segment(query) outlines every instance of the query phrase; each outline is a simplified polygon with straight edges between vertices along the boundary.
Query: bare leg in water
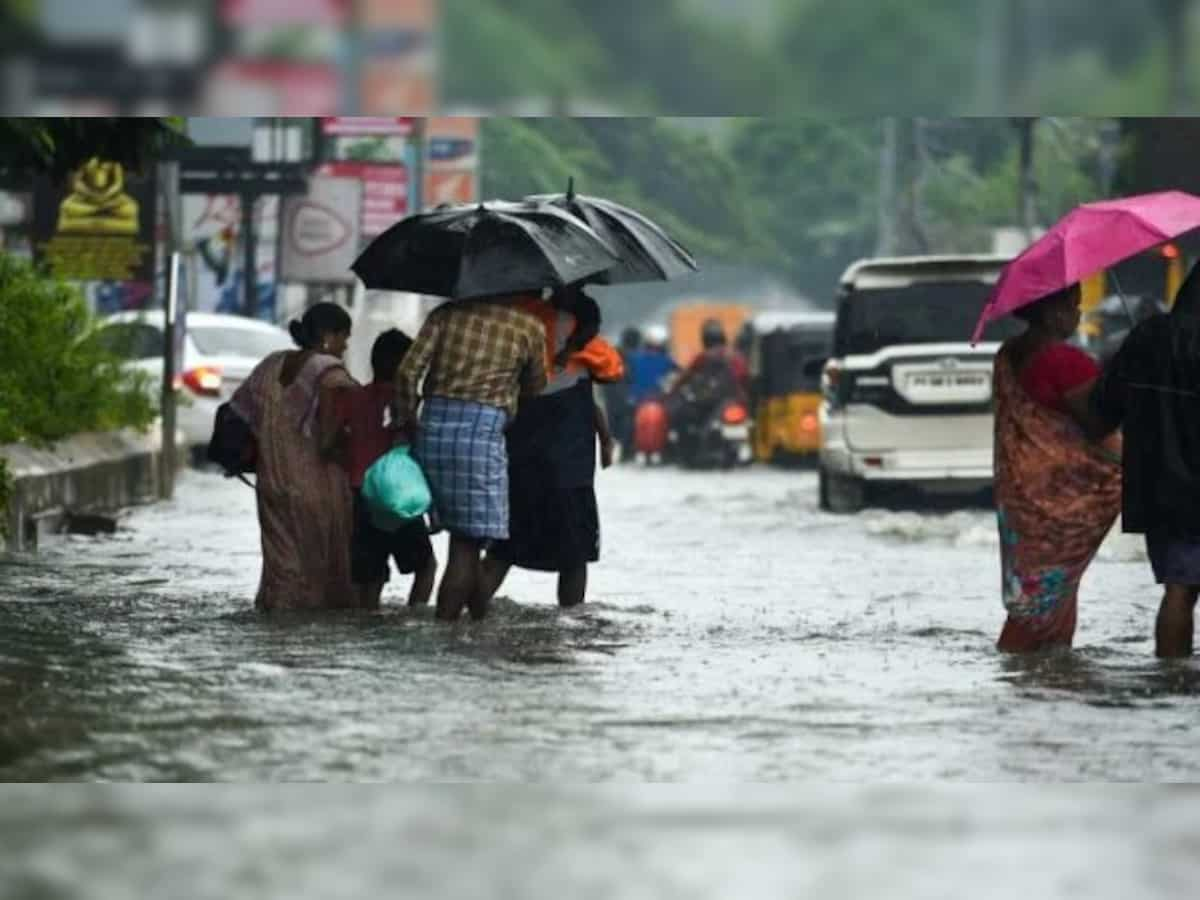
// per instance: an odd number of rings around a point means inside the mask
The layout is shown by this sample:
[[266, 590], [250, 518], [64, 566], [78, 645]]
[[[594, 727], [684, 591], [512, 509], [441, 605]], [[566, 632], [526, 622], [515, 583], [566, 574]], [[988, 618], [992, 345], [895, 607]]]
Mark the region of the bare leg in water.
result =
[[583, 604], [585, 600], [588, 580], [588, 565], [584, 563], [570, 569], [559, 572], [558, 587], [558, 600], [560, 607], [565, 608], [575, 607]]
[[437, 569], [437, 557], [431, 554], [421, 568], [415, 573], [408, 599], [408, 606], [423, 606], [427, 605], [432, 595], [436, 579]]
[[493, 599], [503, 584], [512, 566], [512, 564], [489, 555], [483, 561], [481, 567], [481, 576], [480, 593], [489, 600]]
[[381, 597], [387, 580], [382, 579], [377, 581], [372, 582], [358, 586], [358, 588], [361, 593], [360, 598], [361, 606], [366, 609], [378, 609], [381, 603]]
[[[581, 564], [577, 567], [559, 572], [558, 580], [558, 601], [561, 608], [579, 607], [585, 601], [588, 577], [587, 564]], [[489, 556], [483, 561], [481, 582], [483, 595], [491, 599], [500, 588], [512, 567], [510, 563]]]
[[480, 619], [486, 614], [487, 598], [480, 596], [481, 554], [482, 547], [480, 540], [452, 535], [450, 541], [450, 549], [448, 563], [439, 589], [436, 614], [438, 619], [454, 622], [460, 618], [464, 608], [469, 607], [473, 618]]
[[1168, 584], [1156, 621], [1156, 655], [1161, 658], [1174, 658], [1191, 656], [1193, 652], [1194, 634], [1194, 611], [1200, 591], [1200, 587], [1195, 586]]

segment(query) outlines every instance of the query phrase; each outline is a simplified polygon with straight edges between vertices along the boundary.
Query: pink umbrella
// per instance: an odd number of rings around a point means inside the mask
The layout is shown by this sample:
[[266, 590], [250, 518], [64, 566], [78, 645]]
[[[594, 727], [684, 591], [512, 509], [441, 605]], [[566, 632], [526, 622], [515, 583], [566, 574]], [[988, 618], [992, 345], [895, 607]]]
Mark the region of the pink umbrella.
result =
[[1049, 231], [1006, 266], [986, 303], [972, 338], [972, 343], [977, 343], [989, 323], [1153, 247], [1200, 227], [1200, 197], [1178, 191], [1167, 191], [1081, 205], [1064, 217]]

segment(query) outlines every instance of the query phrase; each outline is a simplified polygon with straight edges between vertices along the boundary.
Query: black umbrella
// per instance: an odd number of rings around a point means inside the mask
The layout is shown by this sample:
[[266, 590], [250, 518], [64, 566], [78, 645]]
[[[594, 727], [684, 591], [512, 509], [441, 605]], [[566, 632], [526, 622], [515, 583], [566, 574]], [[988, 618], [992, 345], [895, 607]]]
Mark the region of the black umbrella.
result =
[[688, 250], [672, 238], [657, 224], [633, 209], [606, 199], [575, 194], [572, 181], [566, 194], [540, 195], [528, 198], [567, 210], [584, 222], [619, 253], [620, 263], [589, 280], [601, 284], [632, 283], [669, 280], [697, 270], [697, 263]]
[[367, 288], [410, 292], [459, 299], [542, 290], [581, 281], [613, 266], [619, 260], [614, 250], [581, 220], [551, 205], [530, 201], [522, 203], [491, 202], [486, 204], [445, 206], [401, 220], [372, 241], [351, 267]]

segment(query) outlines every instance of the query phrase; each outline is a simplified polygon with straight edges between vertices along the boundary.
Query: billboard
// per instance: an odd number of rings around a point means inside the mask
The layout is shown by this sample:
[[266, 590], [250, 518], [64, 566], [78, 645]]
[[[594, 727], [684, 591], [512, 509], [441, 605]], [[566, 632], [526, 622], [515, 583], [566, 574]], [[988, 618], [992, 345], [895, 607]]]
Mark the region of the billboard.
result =
[[349, 268], [359, 252], [363, 182], [355, 178], [315, 177], [310, 179], [307, 195], [288, 197], [283, 203], [280, 249], [280, 279], [287, 282], [350, 283], [355, 279]]
[[408, 214], [410, 189], [410, 169], [403, 165], [384, 165], [354, 162], [331, 162], [317, 168], [316, 175], [323, 177], [350, 178], [359, 181], [362, 187], [360, 242], [368, 241]]
[[430, 207], [445, 203], [474, 203], [479, 197], [479, 139], [480, 123], [477, 118], [463, 117], [434, 117], [429, 119], [427, 127], [427, 161], [424, 198], [426, 206]]
[[434, 36], [437, 24], [438, 0], [363, 0], [359, 5], [360, 24], [365, 37], [361, 67], [360, 93], [363, 112], [373, 116], [399, 112], [426, 113], [435, 108], [436, 70], [436, 50]]
[[254, 115], [298, 116], [336, 112], [341, 102], [341, 76], [336, 66], [327, 63], [241, 60], [229, 60], [215, 67], [206, 85], [203, 103], [207, 116], [242, 116]]
[[57, 277], [78, 281], [152, 282], [155, 276], [156, 188], [153, 177], [130, 173], [117, 163], [93, 159], [60, 184], [43, 177], [36, 182], [32, 234], [35, 258]]
[[225, 22], [242, 27], [317, 24], [340, 25], [347, 21], [354, 0], [222, 0], [221, 7], [222, 18]]
[[[243, 280], [244, 256], [241, 229], [241, 202], [236, 194], [185, 194], [183, 198], [184, 243], [196, 248], [196, 289], [194, 311], [240, 313], [243, 309], [244, 297]], [[263, 196], [255, 203], [254, 218], [259, 315], [269, 319], [275, 310], [278, 229], [280, 202], [277, 196]]]

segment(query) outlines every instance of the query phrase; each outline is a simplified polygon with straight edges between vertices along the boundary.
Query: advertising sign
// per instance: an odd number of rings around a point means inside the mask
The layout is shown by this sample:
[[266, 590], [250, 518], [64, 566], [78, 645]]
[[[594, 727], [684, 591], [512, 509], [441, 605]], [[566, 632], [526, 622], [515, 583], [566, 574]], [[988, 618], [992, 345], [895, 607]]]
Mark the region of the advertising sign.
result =
[[335, 177], [315, 177], [310, 179], [308, 195], [288, 197], [283, 203], [280, 269], [280, 279], [287, 282], [350, 283], [355, 279], [350, 269], [360, 249], [360, 232], [362, 221], [363, 182], [355, 178]]
[[134, 176], [117, 163], [93, 159], [61, 184], [41, 177], [35, 187], [33, 233], [35, 259], [45, 264], [56, 277], [81, 281], [152, 282], [155, 275], [156, 191], [153, 176]]
[[362, 206], [360, 242], [369, 241], [409, 213], [410, 173], [408, 166], [350, 162], [332, 162], [320, 166], [315, 174], [325, 177], [357, 179], [362, 185]]
[[[184, 242], [196, 248], [195, 292], [192, 307], [193, 311], [240, 313], [243, 307], [242, 273], [244, 258], [241, 230], [241, 204], [238, 196], [230, 194], [185, 194], [183, 200]], [[260, 313], [274, 309], [276, 292], [276, 252], [280, 206], [279, 197], [265, 195], [255, 203], [254, 218], [258, 294], [257, 303]]]
[[374, 136], [390, 136], [407, 137], [413, 134], [416, 120], [411, 116], [396, 117], [392, 116], [332, 116], [323, 118], [321, 122], [322, 133], [331, 136], [347, 136], [351, 137]]
[[435, 108], [437, 58], [434, 38], [437, 22], [438, 0], [363, 0], [359, 7], [363, 31], [366, 37], [361, 72], [360, 94], [363, 111], [373, 115], [402, 112], [426, 113]]
[[334, 112], [341, 103], [341, 75], [335, 65], [319, 63], [233, 60], [220, 64], [214, 70], [206, 86], [204, 105], [207, 114], [213, 116], [241, 116], [254, 115], [297, 116]]
[[474, 203], [479, 197], [478, 177], [479, 157], [479, 119], [466, 117], [434, 117], [429, 120], [427, 128], [427, 162], [425, 184], [425, 204], [432, 207], [444, 203]]
[[221, 8], [223, 20], [230, 24], [241, 26], [323, 24], [341, 24], [345, 22], [351, 10], [353, 0], [222, 0]]

